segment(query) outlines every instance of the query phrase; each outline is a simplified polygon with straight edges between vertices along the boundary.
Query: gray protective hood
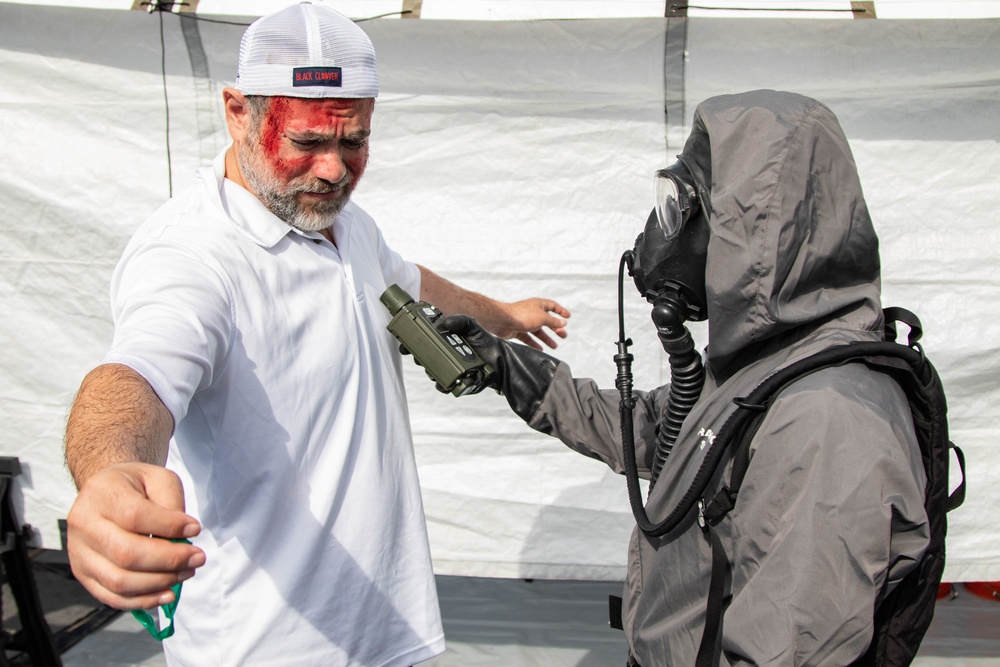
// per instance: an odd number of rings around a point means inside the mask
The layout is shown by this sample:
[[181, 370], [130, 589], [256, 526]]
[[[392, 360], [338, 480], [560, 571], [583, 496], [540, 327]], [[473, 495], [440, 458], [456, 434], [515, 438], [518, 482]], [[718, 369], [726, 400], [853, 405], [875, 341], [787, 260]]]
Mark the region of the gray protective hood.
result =
[[680, 157], [694, 176], [707, 211], [711, 231], [706, 270], [709, 332], [708, 361], [716, 375], [729, 375], [793, 332], [825, 325], [869, 331], [882, 330], [878, 246], [851, 151], [835, 115], [824, 104], [797, 94], [762, 90], [710, 98], [697, 107], [690, 136]]

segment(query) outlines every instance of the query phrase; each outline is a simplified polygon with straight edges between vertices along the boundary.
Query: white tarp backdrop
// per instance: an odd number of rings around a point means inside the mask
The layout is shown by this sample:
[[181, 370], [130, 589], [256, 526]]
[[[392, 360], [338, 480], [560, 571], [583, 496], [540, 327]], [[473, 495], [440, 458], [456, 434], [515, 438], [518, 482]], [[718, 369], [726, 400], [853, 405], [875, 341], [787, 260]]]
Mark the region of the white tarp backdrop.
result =
[[[371, 163], [355, 199], [375, 217], [392, 247], [465, 286], [509, 300], [535, 295], [554, 297], [573, 311], [569, 337], [555, 353], [575, 370], [613, 388], [617, 264], [622, 251], [631, 246], [652, 204], [651, 172], [671, 162], [683, 143], [695, 105], [707, 96], [764, 87], [799, 91], [827, 103], [840, 118], [853, 148], [882, 248], [885, 303], [917, 311], [925, 325], [924, 347], [940, 370], [949, 398], [952, 436], [968, 456], [969, 499], [950, 518], [948, 580], [1000, 580], [1000, 467], [995, 449], [1000, 363], [1000, 228], [996, 214], [1000, 201], [1000, 20], [825, 20], [689, 17], [530, 21], [374, 20], [361, 23], [377, 46], [383, 91], [377, 104]], [[60, 547], [58, 527], [75, 494], [61, 458], [65, 416], [81, 378], [102, 356], [112, 336], [107, 291], [111, 270], [133, 229], [169, 195], [192, 182], [193, 171], [227, 144], [219, 93], [235, 76], [235, 59], [243, 26], [159, 14], [0, 2], [0, 300], [4, 316], [0, 326], [0, 455], [18, 456], [24, 469], [15, 489], [22, 518], [34, 527], [40, 546]], [[616, 580], [624, 575], [626, 541], [632, 525], [623, 478], [524, 426], [493, 393], [460, 399], [438, 394], [418, 368], [408, 363], [406, 381], [436, 568], [440, 574]], [[628, 334], [636, 340], [636, 387], [649, 388], [670, 379], [643, 301], [626, 285]], [[250, 20], [230, 15], [218, 18], [237, 24]]]

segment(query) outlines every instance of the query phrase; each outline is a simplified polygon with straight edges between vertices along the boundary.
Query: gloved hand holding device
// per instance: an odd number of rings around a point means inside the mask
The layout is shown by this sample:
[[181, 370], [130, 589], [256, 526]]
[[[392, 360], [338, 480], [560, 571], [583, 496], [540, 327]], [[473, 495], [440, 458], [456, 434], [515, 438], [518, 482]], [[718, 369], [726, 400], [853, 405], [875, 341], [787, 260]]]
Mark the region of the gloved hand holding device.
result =
[[439, 328], [462, 337], [486, 363], [493, 368], [494, 372], [485, 385], [493, 388], [506, 397], [511, 409], [527, 422], [535, 415], [560, 361], [544, 353], [522, 344], [513, 343], [490, 334], [471, 317], [464, 315], [453, 315], [442, 318], [437, 324]]
[[511, 343], [490, 334], [471, 317], [464, 315], [444, 317], [439, 310], [429, 303], [416, 301], [395, 283], [382, 294], [381, 300], [393, 316], [387, 328], [399, 341], [402, 353], [412, 355], [417, 365], [423, 367], [439, 391], [457, 396], [478, 393], [489, 386], [506, 396], [513, 410], [527, 422], [534, 415], [553, 377], [558, 360], [525, 345]]

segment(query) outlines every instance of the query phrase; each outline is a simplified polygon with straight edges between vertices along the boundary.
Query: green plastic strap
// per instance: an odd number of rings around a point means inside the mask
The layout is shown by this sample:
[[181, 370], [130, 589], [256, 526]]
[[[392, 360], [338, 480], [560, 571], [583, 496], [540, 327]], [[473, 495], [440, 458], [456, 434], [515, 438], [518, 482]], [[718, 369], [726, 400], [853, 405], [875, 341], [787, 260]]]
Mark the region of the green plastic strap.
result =
[[[169, 624], [161, 629], [157, 629], [157, 624], [153, 617], [145, 610], [132, 610], [133, 617], [142, 624], [153, 638], [162, 642], [163, 640], [172, 636], [174, 632], [174, 626], [173, 619], [181, 596], [182, 582], [179, 582], [170, 588], [174, 593], [174, 600], [171, 602], [160, 607], [165, 617], [169, 620]], [[180, 538], [169, 540], [172, 542], [180, 542], [191, 544], [187, 539]]]

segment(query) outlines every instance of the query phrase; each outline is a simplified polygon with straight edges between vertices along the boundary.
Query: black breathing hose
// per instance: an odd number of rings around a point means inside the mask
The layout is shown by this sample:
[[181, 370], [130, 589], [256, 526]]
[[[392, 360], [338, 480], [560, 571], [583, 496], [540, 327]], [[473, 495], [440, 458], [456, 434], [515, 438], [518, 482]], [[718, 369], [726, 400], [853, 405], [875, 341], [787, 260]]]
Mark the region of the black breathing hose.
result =
[[[704, 381], [704, 370], [700, 355], [696, 352], [693, 339], [677, 313], [674, 308], [672, 317], [665, 312], [673, 304], [657, 301], [654, 305], [654, 319], [661, 342], [669, 357], [671, 369], [671, 381], [668, 402], [660, 419], [650, 485], [650, 489], [672, 448], [683, 421], [699, 397]], [[633, 255], [630, 250], [623, 254], [619, 267], [618, 298], [619, 332], [618, 351], [614, 358], [617, 369], [616, 386], [620, 394], [620, 425], [622, 440], [624, 470], [626, 478], [629, 500], [636, 523], [645, 534], [654, 537], [662, 536], [677, 525], [681, 517], [673, 514], [660, 524], [655, 524], [650, 521], [643, 504], [640, 491], [634, 439], [633, 411], [636, 401], [632, 394], [633, 379], [631, 365], [634, 358], [627, 350], [633, 342], [625, 337], [623, 295], [624, 272]]]
[[699, 398], [704, 384], [704, 368], [701, 356], [696, 350], [694, 340], [677, 313], [683, 311], [683, 304], [677, 304], [672, 296], [658, 298], [654, 303], [653, 317], [663, 349], [667, 353], [671, 373], [668, 401], [658, 422], [657, 445], [651, 469], [650, 492], [653, 487], [665, 462], [675, 443], [683, 422]]

